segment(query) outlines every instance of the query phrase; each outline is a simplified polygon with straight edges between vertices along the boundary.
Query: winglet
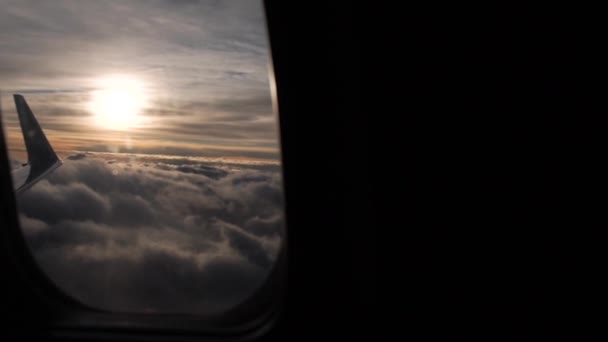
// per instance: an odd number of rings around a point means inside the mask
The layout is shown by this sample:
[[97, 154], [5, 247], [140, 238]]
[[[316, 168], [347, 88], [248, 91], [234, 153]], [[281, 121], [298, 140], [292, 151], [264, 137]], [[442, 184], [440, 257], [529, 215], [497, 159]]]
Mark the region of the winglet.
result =
[[13, 94], [23, 135], [28, 158], [29, 173], [24, 183], [17, 190], [18, 193], [30, 187], [39, 180], [61, 165], [62, 161], [57, 155], [48, 141], [43, 131], [23, 96], [18, 94]]

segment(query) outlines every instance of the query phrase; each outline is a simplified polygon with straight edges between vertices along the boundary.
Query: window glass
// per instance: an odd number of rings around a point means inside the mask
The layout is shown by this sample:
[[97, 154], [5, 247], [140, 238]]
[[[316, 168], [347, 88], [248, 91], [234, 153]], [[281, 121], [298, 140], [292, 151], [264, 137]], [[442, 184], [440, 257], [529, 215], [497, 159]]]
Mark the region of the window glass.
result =
[[[3, 117], [14, 174], [26, 167], [23, 180], [14, 175], [14, 182], [32, 182], [31, 187], [17, 191], [19, 215], [24, 238], [41, 268], [59, 288], [86, 305], [104, 310], [126, 312], [217, 313], [238, 305], [263, 284], [277, 256], [283, 234], [284, 220], [277, 119], [273, 111], [269, 75], [269, 51], [262, 4], [258, 1], [193, 1], [180, 0], [112, 1], [0, 1], [0, 71]], [[34, 161], [23, 133], [30, 134], [34, 146], [44, 145], [31, 127], [22, 131], [14, 94], [21, 94], [62, 164], [51, 170]]]

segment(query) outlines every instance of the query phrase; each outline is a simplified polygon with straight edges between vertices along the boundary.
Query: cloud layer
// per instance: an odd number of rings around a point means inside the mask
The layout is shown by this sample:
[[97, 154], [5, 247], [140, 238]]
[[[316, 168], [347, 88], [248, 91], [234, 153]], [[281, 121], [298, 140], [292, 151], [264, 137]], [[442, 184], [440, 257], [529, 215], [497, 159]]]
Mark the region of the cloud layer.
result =
[[189, 160], [131, 156], [126, 160], [81, 153], [65, 158], [64, 165], [47, 178], [22, 194], [19, 200], [22, 228], [33, 253], [45, 272], [66, 292], [88, 305], [115, 311], [148, 311], [210, 313], [222, 311], [239, 303], [261, 285], [271, 268], [280, 246], [284, 223], [280, 177], [277, 165], [212, 163]]

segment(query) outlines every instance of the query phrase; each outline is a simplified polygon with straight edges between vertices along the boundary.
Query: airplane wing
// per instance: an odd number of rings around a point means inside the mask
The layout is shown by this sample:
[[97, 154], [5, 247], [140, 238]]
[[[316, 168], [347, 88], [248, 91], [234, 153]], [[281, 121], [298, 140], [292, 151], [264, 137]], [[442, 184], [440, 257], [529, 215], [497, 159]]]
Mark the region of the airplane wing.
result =
[[21, 193], [62, 165], [62, 162], [53, 149], [32, 112], [23, 96], [18, 94], [13, 94], [23, 135], [29, 162], [21, 168], [13, 171], [12, 175], [17, 195]]

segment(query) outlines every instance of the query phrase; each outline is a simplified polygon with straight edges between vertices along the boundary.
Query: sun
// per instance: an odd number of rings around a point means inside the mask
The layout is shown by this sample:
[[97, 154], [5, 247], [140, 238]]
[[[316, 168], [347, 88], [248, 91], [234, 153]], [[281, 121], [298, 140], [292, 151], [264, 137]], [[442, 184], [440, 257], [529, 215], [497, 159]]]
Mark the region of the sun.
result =
[[94, 119], [96, 124], [107, 129], [118, 130], [126, 130], [135, 126], [141, 121], [139, 113], [146, 103], [146, 98], [143, 84], [139, 81], [131, 77], [125, 76], [111, 76], [99, 80], [97, 90], [93, 92], [90, 104], [90, 109], [94, 115]]

